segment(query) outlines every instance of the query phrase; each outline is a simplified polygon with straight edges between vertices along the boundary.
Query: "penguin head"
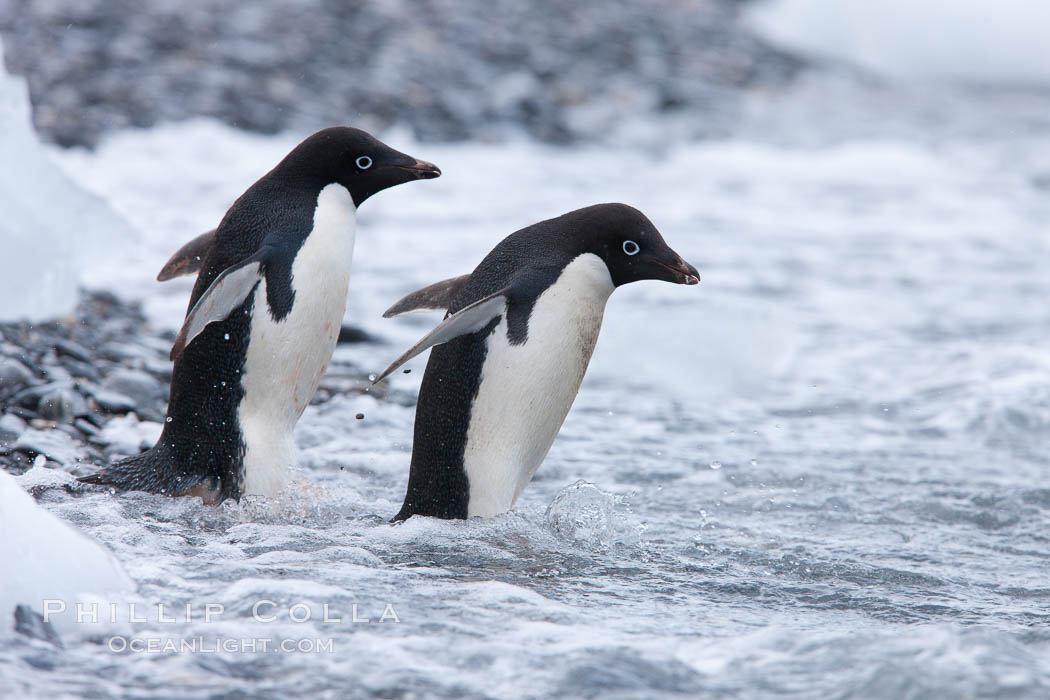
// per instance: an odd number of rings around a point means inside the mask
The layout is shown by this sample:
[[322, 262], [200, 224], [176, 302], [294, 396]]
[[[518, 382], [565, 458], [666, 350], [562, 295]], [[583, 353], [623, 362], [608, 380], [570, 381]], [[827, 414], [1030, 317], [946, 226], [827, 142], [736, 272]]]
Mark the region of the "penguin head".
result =
[[615, 287], [641, 280], [659, 280], [681, 284], [694, 285], [699, 283], [700, 275], [696, 268], [682, 259], [664, 240], [661, 234], [647, 217], [635, 208], [623, 204], [614, 203], [595, 205], [573, 213], [581, 215], [585, 252], [594, 253], [605, 262]]
[[383, 189], [414, 180], [438, 178], [442, 172], [435, 165], [417, 159], [395, 150], [364, 131], [349, 127], [331, 127], [313, 134], [297, 146], [277, 167], [283, 175], [299, 184], [320, 189], [329, 184], [338, 183], [349, 191], [356, 207], [368, 198]]

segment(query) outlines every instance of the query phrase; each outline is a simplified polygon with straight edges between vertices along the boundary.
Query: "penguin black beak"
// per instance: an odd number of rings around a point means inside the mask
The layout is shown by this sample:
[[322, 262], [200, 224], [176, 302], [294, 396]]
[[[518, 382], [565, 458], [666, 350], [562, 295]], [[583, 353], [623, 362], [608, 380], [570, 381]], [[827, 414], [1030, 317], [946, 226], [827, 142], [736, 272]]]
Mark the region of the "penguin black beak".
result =
[[700, 280], [700, 273], [696, 268], [676, 255], [674, 261], [666, 262], [662, 260], [653, 260], [657, 265], [670, 273], [666, 280], [671, 282], [680, 284], [691, 285], [699, 284]]
[[416, 160], [412, 165], [395, 165], [389, 166], [411, 173], [417, 179], [431, 179], [439, 177], [441, 173], [440, 169], [432, 163]]

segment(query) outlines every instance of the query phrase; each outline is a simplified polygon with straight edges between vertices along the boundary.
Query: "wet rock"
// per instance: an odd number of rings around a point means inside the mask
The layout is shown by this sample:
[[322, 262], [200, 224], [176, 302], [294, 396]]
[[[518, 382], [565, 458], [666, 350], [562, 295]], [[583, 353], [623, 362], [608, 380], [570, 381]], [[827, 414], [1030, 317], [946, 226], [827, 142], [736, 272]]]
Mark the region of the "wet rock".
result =
[[42, 395], [38, 402], [37, 411], [43, 419], [60, 423], [72, 422], [74, 415], [74, 399], [72, 389], [65, 387], [55, 387]]
[[39, 419], [39, 415], [33, 410], [17, 406], [8, 405], [5, 411], [9, 414], [17, 416], [25, 421], [29, 421]]
[[148, 372], [166, 385], [170, 383], [172, 377], [173, 365], [169, 360], [165, 359], [164, 361], [156, 360], [148, 360], [143, 363], [143, 369]]
[[162, 410], [158, 404], [163, 402], [163, 398], [166, 392], [166, 387], [145, 371], [122, 368], [116, 368], [102, 382], [101, 388], [112, 396], [121, 395], [130, 401], [132, 405], [128, 410], [136, 410], [144, 416], [153, 419], [161, 419], [163, 415], [158, 415]]
[[52, 362], [45, 364], [44, 373], [47, 378], [52, 384], [61, 383], [72, 383], [74, 379], [73, 375], [61, 365]]
[[74, 421], [73, 426], [83, 434], [90, 437], [99, 434], [99, 428], [89, 421], [81, 417]]
[[134, 411], [137, 405], [134, 399], [118, 392], [110, 391], [103, 389], [98, 389], [92, 392], [91, 396], [99, 407], [104, 412], [112, 414], [122, 414]]
[[[735, 115], [737, 97], [744, 88], [767, 90], [787, 83], [804, 66], [801, 60], [764, 42], [739, 21], [739, 0], [657, 0], [645, 3], [562, 0], [467, 0], [455, 3], [433, 0], [402, 3], [326, 2], [322, 0], [275, 0], [265, 3], [240, 3], [230, 0], [165, 3], [146, 12], [136, 0], [112, 0], [108, 2], [0, 0], [0, 20], [10, 72], [27, 76], [38, 131], [61, 145], [92, 145], [104, 131], [209, 115], [246, 130], [273, 133], [293, 127], [302, 130], [353, 120], [372, 131], [404, 123], [422, 140], [458, 140], [470, 137], [498, 138], [521, 131], [548, 142], [609, 139], [628, 118], [688, 113], [680, 128], [704, 134], [723, 131]], [[319, 89], [333, 82], [333, 65], [345, 68], [338, 90]], [[273, 36], [294, 38], [274, 43]]]
[[153, 446], [159, 438], [162, 430], [162, 425], [156, 422], [146, 421], [141, 421], [132, 413], [109, 421], [99, 435], [94, 437], [91, 443], [105, 446], [104, 454], [108, 457], [125, 456], [135, 454]]
[[25, 421], [13, 414], [8, 413], [0, 417], [0, 446], [6, 446], [14, 443], [17, 439], [28, 427]]
[[88, 364], [92, 359], [91, 353], [87, 349], [76, 343], [68, 340], [60, 339], [54, 341], [54, 349], [58, 355], [64, 355]]
[[41, 430], [30, 428], [23, 433], [14, 443], [13, 450], [22, 453], [31, 458], [41, 455], [52, 461], [65, 465], [72, 465], [80, 460], [80, 452], [72, 437], [63, 432], [55, 430]]
[[68, 358], [64, 360], [64, 367], [75, 377], [79, 379], [85, 379], [93, 381], [97, 381], [101, 378], [98, 369], [91, 363]]
[[347, 325], [343, 325], [340, 330], [337, 343], [342, 344], [371, 343], [380, 342], [379, 339], [359, 327]]
[[104, 345], [100, 350], [98, 355], [100, 359], [121, 363], [144, 359], [146, 354], [141, 347], [122, 342], [112, 342]]
[[22, 363], [12, 358], [0, 359], [0, 393], [14, 393], [37, 381], [32, 372]]

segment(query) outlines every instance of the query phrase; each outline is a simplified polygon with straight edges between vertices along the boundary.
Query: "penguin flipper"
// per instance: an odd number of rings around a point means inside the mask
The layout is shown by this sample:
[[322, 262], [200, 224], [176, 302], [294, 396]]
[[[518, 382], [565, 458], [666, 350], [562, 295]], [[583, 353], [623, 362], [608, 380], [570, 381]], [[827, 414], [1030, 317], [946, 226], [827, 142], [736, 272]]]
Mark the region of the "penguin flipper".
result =
[[470, 305], [451, 315], [391, 364], [372, 384], [380, 382], [406, 362], [432, 346], [447, 342], [457, 337], [481, 330], [492, 320], [505, 312], [511, 287], [507, 287]]
[[208, 324], [226, 319], [232, 311], [241, 305], [263, 277], [264, 267], [260, 254], [224, 270], [200, 297], [188, 314], [171, 350], [170, 357], [172, 361], [176, 360], [193, 339], [203, 331]]
[[198, 273], [205, 257], [214, 242], [216, 229], [212, 230], [198, 236], [184, 245], [171, 256], [157, 275], [157, 281], [163, 282], [181, 276]]
[[467, 274], [435, 283], [411, 293], [402, 298], [383, 313], [383, 318], [389, 318], [420, 311], [448, 310], [452, 298], [466, 283], [471, 275]]

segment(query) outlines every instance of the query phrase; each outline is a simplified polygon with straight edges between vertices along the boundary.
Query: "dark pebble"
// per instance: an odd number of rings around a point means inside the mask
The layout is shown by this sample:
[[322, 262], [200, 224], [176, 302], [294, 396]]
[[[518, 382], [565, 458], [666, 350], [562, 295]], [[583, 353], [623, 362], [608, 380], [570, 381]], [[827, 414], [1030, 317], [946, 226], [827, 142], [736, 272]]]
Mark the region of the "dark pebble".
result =
[[0, 392], [7, 393], [12, 393], [22, 389], [28, 385], [37, 381], [32, 372], [22, 363], [17, 360], [10, 358], [6, 358], [0, 361]]
[[90, 363], [92, 359], [91, 353], [85, 348], [74, 342], [62, 339], [54, 340], [54, 347], [57, 354], [68, 356], [85, 363]]
[[0, 445], [6, 445], [13, 444], [22, 433], [26, 430], [27, 426], [26, 421], [13, 414], [9, 413], [0, 417]]
[[93, 364], [73, 359], [67, 359], [63, 362], [65, 367], [75, 378], [86, 379], [97, 382], [100, 378], [100, 374], [97, 368]]
[[9, 407], [19, 407], [36, 409], [42, 396], [63, 385], [61, 384], [43, 384], [29, 387], [15, 394], [9, 401]]
[[83, 438], [81, 431], [72, 424], [60, 424], [56, 429], [68, 435], [75, 440], [79, 440]]
[[102, 411], [112, 414], [124, 414], [135, 411], [137, 405], [134, 399], [118, 392], [101, 389], [96, 389], [91, 393], [91, 397]]
[[354, 326], [345, 325], [341, 327], [337, 343], [342, 344], [373, 343], [377, 342], [376, 338], [362, 329]]
[[39, 415], [44, 419], [61, 423], [71, 422], [74, 416], [74, 411], [72, 391], [67, 388], [55, 388], [42, 395], [39, 400], [37, 408]]
[[404, 374], [408, 374], [411, 373], [411, 369], [404, 369], [403, 372]]
[[33, 410], [19, 406], [9, 406], [5, 409], [7, 413], [18, 417], [26, 421], [31, 421], [40, 417], [38, 413], [34, 410]]
[[354, 417], [358, 420], [360, 420], [364, 419], [364, 415], [363, 413], [359, 413]]
[[140, 417], [150, 420], [163, 420], [163, 415], [157, 413], [163, 409], [162, 404], [166, 386], [145, 371], [121, 368], [117, 368], [105, 377], [101, 385], [102, 389], [117, 394], [121, 394], [131, 400]]
[[85, 435], [89, 437], [97, 435], [100, 431], [99, 428], [89, 421], [83, 418], [79, 418], [74, 421], [74, 427]]

